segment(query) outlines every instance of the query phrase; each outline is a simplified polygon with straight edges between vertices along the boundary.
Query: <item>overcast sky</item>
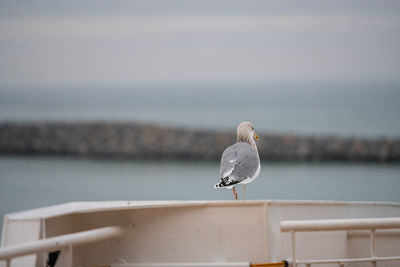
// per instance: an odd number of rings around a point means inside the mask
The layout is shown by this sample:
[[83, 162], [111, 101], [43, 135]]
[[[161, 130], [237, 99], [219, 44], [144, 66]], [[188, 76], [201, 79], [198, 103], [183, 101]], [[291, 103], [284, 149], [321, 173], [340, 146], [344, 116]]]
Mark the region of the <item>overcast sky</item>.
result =
[[177, 1], [92, 1], [0, 1], [0, 86], [20, 86], [80, 84], [117, 84], [183, 82], [263, 82], [273, 80], [318, 80], [322, 79], [345, 80], [398, 80], [400, 76], [400, 1]]

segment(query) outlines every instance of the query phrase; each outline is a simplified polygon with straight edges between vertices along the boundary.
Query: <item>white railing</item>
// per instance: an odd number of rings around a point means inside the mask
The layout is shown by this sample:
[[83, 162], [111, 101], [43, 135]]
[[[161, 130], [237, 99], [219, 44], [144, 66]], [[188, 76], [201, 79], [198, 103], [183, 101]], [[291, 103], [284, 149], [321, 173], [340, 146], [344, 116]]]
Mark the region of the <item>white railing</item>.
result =
[[[292, 262], [293, 267], [302, 264], [308, 267], [314, 264], [338, 264], [340, 267], [347, 263], [366, 262], [370, 262], [374, 265], [380, 261], [400, 261], [400, 256], [386, 257], [378, 257], [376, 254], [375, 240], [376, 230], [385, 229], [400, 229], [400, 218], [373, 218], [369, 219], [345, 219], [323, 220], [282, 221], [280, 227], [282, 232], [291, 232]], [[332, 231], [349, 231], [351, 230], [369, 230], [370, 236], [370, 257], [364, 258], [331, 259], [321, 260], [296, 260], [296, 241], [295, 236], [296, 232]]]
[[0, 248], [0, 261], [6, 261], [6, 266], [8, 267], [10, 263], [13, 258], [17, 257], [45, 252], [53, 251], [68, 248], [72, 251], [72, 246], [85, 244], [98, 241], [112, 238], [120, 236], [123, 232], [123, 229], [120, 227], [109, 226], [92, 230], [85, 231], [69, 234], [59, 236], [40, 240], [27, 242], [25, 243], [7, 246]]

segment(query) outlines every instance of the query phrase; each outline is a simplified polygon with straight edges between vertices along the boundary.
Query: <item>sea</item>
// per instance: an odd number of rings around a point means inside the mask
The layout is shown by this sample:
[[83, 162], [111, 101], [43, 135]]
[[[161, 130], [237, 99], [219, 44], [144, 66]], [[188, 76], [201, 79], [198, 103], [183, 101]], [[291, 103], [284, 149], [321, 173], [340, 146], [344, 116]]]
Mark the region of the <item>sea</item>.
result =
[[[325, 135], [377, 138], [400, 138], [400, 82], [390, 81], [278, 81], [280, 82], [231, 84], [227, 83], [105, 85], [57, 85], [14, 87], [0, 87], [0, 123], [13, 122], [65, 121], [70, 122], [103, 121], [138, 122], [183, 128], [234, 131], [240, 121], [252, 121], [262, 138], [262, 133], [285, 133], [316, 136]], [[219, 162], [128, 160], [65, 157], [57, 156], [2, 156], [0, 158], [0, 217], [13, 212], [68, 202], [83, 201], [128, 200], [232, 200], [233, 196], [230, 190], [212, 188], [218, 178]], [[246, 199], [364, 201], [377, 201], [400, 202], [400, 165], [375, 163], [292, 163], [262, 162], [260, 177], [247, 186]], [[238, 191], [241, 199], [243, 189], [239, 186]]]

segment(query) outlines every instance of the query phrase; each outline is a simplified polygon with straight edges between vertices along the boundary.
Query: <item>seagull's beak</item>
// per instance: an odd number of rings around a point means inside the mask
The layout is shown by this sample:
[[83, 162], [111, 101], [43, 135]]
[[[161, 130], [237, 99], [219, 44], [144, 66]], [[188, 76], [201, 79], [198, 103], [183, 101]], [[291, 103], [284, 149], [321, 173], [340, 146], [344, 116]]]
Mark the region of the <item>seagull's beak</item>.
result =
[[254, 132], [254, 138], [255, 140], [259, 140], [259, 138], [258, 134]]

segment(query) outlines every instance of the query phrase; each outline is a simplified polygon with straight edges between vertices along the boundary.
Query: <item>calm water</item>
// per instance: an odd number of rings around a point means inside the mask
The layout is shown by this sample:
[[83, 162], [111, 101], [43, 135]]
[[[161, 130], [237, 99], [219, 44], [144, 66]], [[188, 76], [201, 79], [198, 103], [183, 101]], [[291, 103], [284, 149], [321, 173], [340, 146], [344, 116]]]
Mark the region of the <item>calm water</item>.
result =
[[[151, 162], [98, 160], [42, 157], [0, 157], [0, 216], [10, 212], [73, 201], [123, 200], [232, 200], [232, 191], [212, 188], [217, 179], [219, 167], [217, 163], [173, 162]], [[338, 200], [373, 201], [391, 201], [400, 202], [400, 165], [356, 164], [263, 164], [259, 178], [247, 186], [247, 199]], [[241, 198], [242, 187], [238, 187]]]

